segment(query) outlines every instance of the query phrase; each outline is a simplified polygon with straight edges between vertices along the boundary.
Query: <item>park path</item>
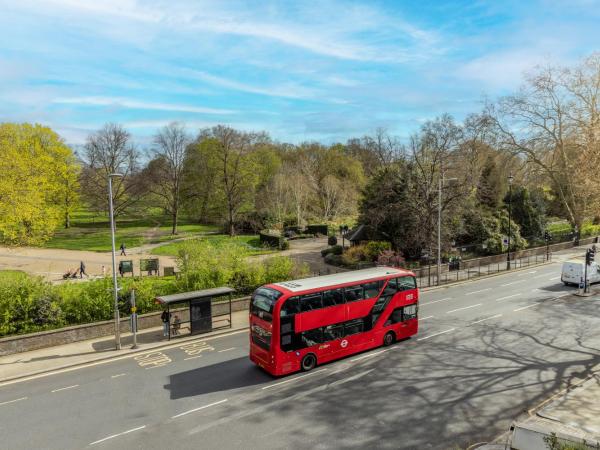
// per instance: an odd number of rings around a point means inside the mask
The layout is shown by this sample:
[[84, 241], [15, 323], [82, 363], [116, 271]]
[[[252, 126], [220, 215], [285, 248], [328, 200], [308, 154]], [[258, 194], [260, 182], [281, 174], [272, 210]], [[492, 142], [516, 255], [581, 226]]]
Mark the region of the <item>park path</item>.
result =
[[[111, 275], [111, 252], [101, 252], [23, 247], [14, 248], [0, 247], [0, 270], [19, 270], [29, 273], [43, 276], [49, 280], [55, 282], [62, 281], [62, 274], [71, 268], [79, 268], [80, 262], [84, 262], [86, 266], [86, 272], [93, 278], [102, 276], [102, 266], [104, 266], [106, 274]], [[120, 257], [119, 259], [133, 260], [135, 269], [139, 268], [139, 260], [145, 258], [159, 258], [160, 267], [175, 266], [175, 258], [168, 256], [157, 256], [147, 253], [136, 253], [128, 252], [127, 257]]]
[[[111, 275], [111, 252], [103, 252], [25, 247], [12, 248], [6, 247], [0, 247], [0, 270], [20, 270], [31, 274], [40, 275], [53, 282], [63, 282], [62, 274], [71, 269], [77, 269], [81, 261], [85, 262], [87, 272], [91, 278], [101, 277], [103, 265], [107, 275]], [[250, 257], [250, 259], [260, 261], [275, 256], [288, 256], [299, 262], [308, 264], [312, 273], [319, 273], [333, 272], [341, 269], [325, 265], [319, 251], [327, 246], [327, 238], [322, 238], [290, 241], [290, 249], [275, 253]], [[117, 261], [121, 259], [133, 260], [137, 276], [139, 268], [139, 260], [147, 258], [158, 258], [160, 267], [171, 266], [176, 266], [175, 257], [151, 255], [151, 250], [170, 243], [198, 237], [199, 236], [190, 236], [161, 243], [149, 244], [127, 250], [127, 257], [120, 257], [117, 249]]]

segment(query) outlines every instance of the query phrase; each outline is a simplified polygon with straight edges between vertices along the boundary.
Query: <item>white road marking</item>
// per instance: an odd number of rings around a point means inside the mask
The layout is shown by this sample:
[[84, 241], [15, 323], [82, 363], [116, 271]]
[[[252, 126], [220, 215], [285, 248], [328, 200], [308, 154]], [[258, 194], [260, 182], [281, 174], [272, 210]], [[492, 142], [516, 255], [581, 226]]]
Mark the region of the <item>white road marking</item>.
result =
[[127, 375], [127, 373], [119, 373], [121, 374], [112, 375], [111, 378], [116, 378], [121, 377]]
[[483, 305], [481, 303], [479, 304], [471, 305], [466, 307], [455, 309], [447, 312], [447, 314], [448, 314], [463, 310], [476, 307]]
[[189, 357], [184, 358], [184, 361], [200, 358], [203, 355], [199, 355], [195, 356]]
[[532, 279], [542, 278], [547, 276], [547, 274], [541, 274], [543, 275], [539, 275], [531, 278], [534, 278]]
[[233, 350], [236, 348], [234, 347], [230, 348], [229, 348], [217, 351], [220, 353], [223, 352], [231, 351], [229, 350]]
[[22, 397], [20, 398], [8, 401], [2, 402], [1, 401], [0, 405], [3, 405], [13, 403], [24, 400], [28, 399], [28, 397]]
[[451, 297], [447, 297], [449, 298], [445, 298], [437, 300], [424, 303], [421, 303], [421, 306], [426, 305], [427, 305], [444, 301], [450, 300], [453, 298]]
[[526, 309], [536, 306], [542, 302], [536, 302], [536, 303], [524, 307], [518, 308], [514, 310], [513, 311], [513, 312], [517, 312]]
[[536, 292], [541, 291], [541, 289], [537, 288], [535, 288], [530, 291], [532, 292]]
[[307, 374], [303, 375], [277, 383], [272, 384], [261, 388], [263, 390], [269, 389], [280, 385], [295, 381], [299, 379], [319, 373], [327, 370], [329, 370], [325, 368], [315, 371], [311, 372]]
[[434, 316], [426, 316], [428, 317], [420, 318], [419, 317], [419, 321], [421, 321], [429, 319], [434, 318]]
[[338, 380], [337, 380], [329, 384], [328, 386], [331, 387], [346, 383], [363, 377], [367, 375], [375, 369], [371, 369], [366, 371]]
[[113, 435], [107, 437], [91, 443], [88, 445], [94, 445], [105, 441], [119, 436], [123, 435], [142, 429], [146, 427], [146, 424], [142, 426], [138, 427], [124, 432]]
[[525, 282], [528, 280], [517, 280], [519, 281], [515, 281], [508, 283], [500, 285], [503, 286], [501, 287], [513, 285], [519, 283]]
[[214, 406], [221, 404], [228, 401], [228, 399], [224, 399], [219, 401], [206, 405], [178, 414], [171, 417], [171, 419], [173, 419], [201, 410]]
[[556, 276], [558, 277], [551, 278], [548, 280], [553, 281], [561, 279], [561, 276]]
[[571, 295], [571, 292], [566, 292], [562, 294], [555, 297], [555, 298], [559, 298], [569, 295]]
[[79, 384], [77, 384], [75, 385], [69, 386], [57, 389], [50, 391], [53, 393], [70, 389], [74, 388], [79, 387]]
[[512, 298], [516, 297], [523, 294], [521, 293], [517, 293], [512, 295], [503, 297], [496, 299], [496, 301], [500, 301], [511, 298]]
[[361, 356], [350, 360], [352, 362], [358, 361], [363, 359], [378, 355], [379, 354], [386, 352], [388, 350], [381, 350], [376, 352]]
[[450, 328], [450, 329], [430, 335], [426, 336], [422, 338], [417, 339], [417, 341], [425, 340], [426, 339], [450, 332], [455, 330], [455, 328]]
[[485, 321], [500, 317], [502, 316], [502, 314], [499, 314], [486, 318], [470, 323], [472, 324], [470, 325], [480, 323]]
[[484, 289], [467, 293], [464, 295], [466, 296], [474, 294], [488, 291], [492, 290], [492, 288], [487, 288], [485, 289]]

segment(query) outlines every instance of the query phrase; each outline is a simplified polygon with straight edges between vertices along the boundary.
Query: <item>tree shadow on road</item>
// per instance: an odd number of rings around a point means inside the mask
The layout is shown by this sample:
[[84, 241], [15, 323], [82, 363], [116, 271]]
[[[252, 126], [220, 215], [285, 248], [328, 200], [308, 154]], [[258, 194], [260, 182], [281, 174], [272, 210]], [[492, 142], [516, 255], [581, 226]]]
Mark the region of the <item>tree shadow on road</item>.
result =
[[[489, 322], [457, 329], [457, 331], [420, 342], [413, 340], [399, 344], [384, 355], [364, 360], [350, 370], [322, 377], [307, 378], [305, 382], [296, 384], [248, 401], [243, 407], [260, 410], [261, 414], [247, 415], [243, 420], [251, 423], [259, 430], [271, 423], [280, 427], [285, 423], [286, 446], [296, 448], [313, 448], [316, 441], [320, 448], [338, 448], [361, 449], [366, 448], [445, 449], [490, 440], [507, 429], [514, 418], [539, 404], [553, 394], [576, 381], [589, 376], [600, 362], [600, 314], [596, 304], [588, 302], [553, 301], [538, 308], [511, 315], [500, 322]], [[351, 379], [358, 373], [364, 373], [359, 378]], [[249, 441], [249, 446], [259, 442]]]

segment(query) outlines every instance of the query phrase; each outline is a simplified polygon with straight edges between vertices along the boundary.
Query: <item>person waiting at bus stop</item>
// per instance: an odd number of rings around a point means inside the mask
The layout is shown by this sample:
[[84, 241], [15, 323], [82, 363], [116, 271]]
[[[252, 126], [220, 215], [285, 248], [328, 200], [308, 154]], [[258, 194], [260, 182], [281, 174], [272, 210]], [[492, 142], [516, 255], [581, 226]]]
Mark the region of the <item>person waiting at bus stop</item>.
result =
[[163, 324], [163, 336], [166, 337], [169, 335], [169, 330], [170, 314], [171, 313], [164, 309], [161, 315], [161, 320]]
[[173, 335], [179, 335], [180, 333], [181, 321], [178, 315], [177, 314], [174, 316], [173, 327]]

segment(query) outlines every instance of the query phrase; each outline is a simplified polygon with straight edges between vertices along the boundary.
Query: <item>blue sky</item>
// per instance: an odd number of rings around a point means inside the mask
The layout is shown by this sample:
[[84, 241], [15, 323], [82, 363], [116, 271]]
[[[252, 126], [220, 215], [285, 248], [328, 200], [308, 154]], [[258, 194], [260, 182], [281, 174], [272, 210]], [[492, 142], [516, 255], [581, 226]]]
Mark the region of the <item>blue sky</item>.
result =
[[404, 139], [426, 120], [446, 112], [460, 119], [480, 109], [484, 95], [491, 98], [517, 90], [524, 72], [540, 64], [572, 64], [600, 48], [600, 1], [389, 1], [321, 1], [83, 0], [0, 0], [0, 121], [37, 122], [53, 127], [71, 144], [84, 143], [86, 135], [106, 122], [121, 122], [143, 147], [157, 128], [175, 120], [185, 122], [190, 132], [219, 123], [246, 130], [264, 130], [277, 140], [291, 142], [314, 140], [329, 143], [370, 133], [381, 126]]

